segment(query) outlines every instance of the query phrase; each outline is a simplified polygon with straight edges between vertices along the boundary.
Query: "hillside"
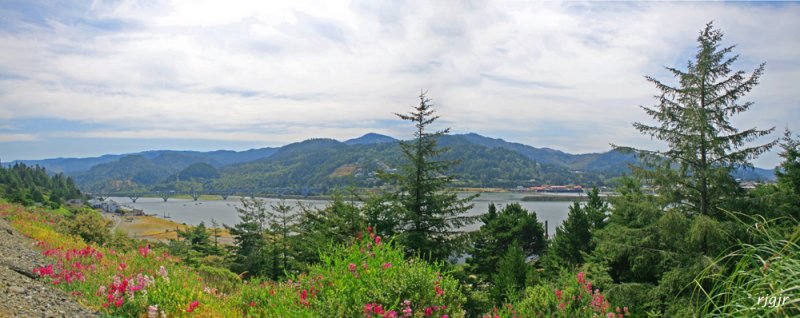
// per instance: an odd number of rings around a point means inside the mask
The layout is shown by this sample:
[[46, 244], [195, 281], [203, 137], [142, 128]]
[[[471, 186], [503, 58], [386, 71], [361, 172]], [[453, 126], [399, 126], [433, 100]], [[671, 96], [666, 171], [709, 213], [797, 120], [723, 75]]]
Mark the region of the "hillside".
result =
[[[3, 294], [3, 299], [0, 303], [0, 317], [100, 317], [99, 313], [81, 306], [75, 296], [59, 289], [52, 283], [31, 278], [33, 270], [47, 263], [46, 257], [40, 252], [33, 249], [37, 242], [26, 237], [16, 229], [9, 224], [5, 217], [0, 217], [0, 260], [0, 290]], [[0, 202], [0, 216], [8, 209], [20, 209]]]
[[109, 154], [97, 157], [79, 158], [58, 158], [38, 160], [18, 160], [7, 163], [4, 162], [3, 165], [12, 165], [18, 162], [31, 166], [37, 165], [46, 169], [52, 173], [57, 173], [62, 172], [68, 175], [75, 175], [85, 172], [98, 165], [117, 161], [124, 157], [133, 156], [140, 156], [152, 160], [158, 158], [157, 163], [161, 163], [174, 164], [169, 161], [176, 160], [184, 161], [182, 164], [198, 162], [214, 163], [219, 166], [227, 165], [255, 160], [269, 156], [277, 150], [277, 148], [260, 148], [241, 151], [219, 150], [207, 152], [191, 151], [155, 150], [124, 154]]
[[[371, 187], [382, 185], [377, 175], [381, 171], [391, 171], [399, 166], [403, 157], [397, 139], [383, 135], [371, 133], [342, 142], [331, 139], [311, 139], [277, 148], [263, 148], [237, 152], [222, 150], [208, 152], [159, 150], [127, 155], [109, 155], [92, 158], [51, 159], [25, 162], [68, 171], [82, 189], [90, 191], [136, 191], [174, 189], [184, 191], [191, 189], [220, 190], [277, 188], [306, 189], [312, 188], [317, 192], [326, 192], [333, 188], [345, 186]], [[609, 179], [629, 173], [629, 165], [636, 162], [634, 155], [611, 151], [601, 153], [571, 154], [551, 148], [539, 148], [471, 133], [460, 135], [448, 135], [441, 137], [439, 144], [450, 149], [440, 159], [459, 161], [450, 172], [456, 179], [455, 185], [474, 187], [510, 187], [555, 184], [603, 185]], [[736, 177], [745, 180], [774, 180], [773, 170], [757, 169], [737, 171]], [[196, 164], [203, 164], [187, 171], [181, 171]], [[79, 170], [92, 163], [98, 163], [85, 170]]]

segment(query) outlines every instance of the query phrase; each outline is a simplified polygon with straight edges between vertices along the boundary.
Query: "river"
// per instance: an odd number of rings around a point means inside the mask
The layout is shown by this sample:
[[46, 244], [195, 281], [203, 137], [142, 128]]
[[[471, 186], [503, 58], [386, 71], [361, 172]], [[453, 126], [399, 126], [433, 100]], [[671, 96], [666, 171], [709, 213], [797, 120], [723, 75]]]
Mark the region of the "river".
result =
[[[166, 202], [159, 198], [144, 197], [140, 198], [134, 204], [128, 197], [113, 197], [108, 198], [128, 207], [142, 210], [146, 213], [161, 216], [169, 216], [174, 222], [196, 225], [204, 221], [208, 227], [213, 219], [220, 224], [234, 225], [240, 221], [235, 208], [241, 205], [238, 197], [230, 197], [226, 200], [198, 200], [171, 198]], [[490, 202], [498, 205], [498, 209], [503, 205], [516, 202], [520, 204], [527, 210], [536, 212], [539, 222], [548, 221], [548, 235], [554, 235], [556, 227], [566, 219], [569, 207], [573, 203], [566, 201], [520, 201], [527, 194], [507, 192], [508, 193], [483, 193], [473, 201], [474, 206], [467, 214], [472, 215], [487, 213]], [[295, 205], [299, 202], [307, 206], [323, 208], [329, 201], [325, 200], [303, 200], [287, 199], [286, 204]], [[465, 227], [468, 230], [477, 230], [481, 224], [477, 223]], [[271, 198], [264, 198], [269, 205], [277, 203], [279, 199]], [[459, 193], [462, 197], [470, 194], [464, 193]]]

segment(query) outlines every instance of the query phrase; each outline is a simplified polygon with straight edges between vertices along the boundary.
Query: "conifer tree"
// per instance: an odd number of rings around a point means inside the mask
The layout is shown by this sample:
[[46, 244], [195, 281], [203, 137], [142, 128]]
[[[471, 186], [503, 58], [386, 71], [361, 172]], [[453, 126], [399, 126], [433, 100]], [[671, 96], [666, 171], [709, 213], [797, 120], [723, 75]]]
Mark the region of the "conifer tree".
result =
[[645, 77], [661, 92], [656, 97], [659, 103], [652, 107], [641, 107], [659, 123], [652, 125], [635, 122], [634, 127], [642, 133], [666, 142], [670, 150], [664, 151], [651, 151], [621, 147], [617, 149], [634, 150], [643, 160], [646, 166], [636, 169], [636, 173], [653, 183], [670, 202], [689, 207], [691, 211], [705, 215], [716, 212], [716, 208], [725, 198], [736, 194], [740, 188], [730, 174], [734, 168], [752, 166], [750, 161], [771, 148], [776, 141], [757, 146], [745, 147], [751, 142], [772, 132], [774, 128], [763, 130], [752, 128], [740, 131], [730, 123], [731, 116], [747, 111], [754, 102], [740, 102], [741, 98], [755, 87], [764, 70], [764, 64], [759, 65], [749, 76], [745, 71], [732, 71], [731, 67], [739, 55], [728, 56], [735, 46], [721, 47], [723, 33], [709, 22], [697, 37], [698, 49], [694, 61], [688, 61], [686, 71], [670, 67], [665, 68], [677, 79], [677, 85], [673, 86], [652, 77]]
[[576, 266], [583, 263], [583, 253], [589, 253], [593, 247], [591, 240], [592, 236], [590, 231], [591, 227], [590, 219], [585, 210], [581, 208], [580, 203], [575, 202], [570, 208], [567, 219], [556, 229], [556, 234], [550, 248], [550, 253], [558, 259], [562, 265]]
[[515, 301], [525, 287], [525, 284], [528, 271], [528, 266], [525, 261], [525, 256], [520, 246], [514, 242], [496, 264], [497, 272], [493, 277], [493, 281], [494, 285], [492, 289], [492, 295], [496, 304]]
[[463, 246], [465, 235], [457, 229], [475, 221], [476, 217], [464, 216], [472, 206], [469, 202], [475, 197], [458, 198], [457, 194], [448, 187], [454, 179], [446, 173], [455, 162], [437, 159], [437, 157], [448, 149], [436, 146], [438, 137], [448, 133], [449, 129], [431, 132], [427, 128], [440, 117], [434, 115], [433, 105], [424, 92], [419, 95], [420, 103], [409, 114], [396, 114], [399, 118], [413, 122], [416, 128], [413, 140], [399, 143], [407, 162], [401, 166], [399, 173], [388, 175], [389, 179], [395, 181], [399, 189], [392, 196], [392, 201], [397, 202], [401, 209], [400, 223], [398, 227], [399, 241], [413, 253], [418, 253], [424, 258], [443, 260], [451, 256]]
[[779, 184], [787, 189], [796, 196], [800, 196], [800, 139], [793, 138], [791, 131], [786, 129], [780, 145], [782, 149], [781, 153], [779, 155], [784, 159], [777, 168], [775, 173]]
[[234, 246], [232, 247], [231, 262], [231, 270], [236, 273], [245, 274], [248, 276], [256, 276], [270, 273], [269, 266], [267, 259], [267, 241], [265, 234], [267, 223], [267, 208], [266, 203], [262, 200], [252, 197], [250, 198], [241, 198], [242, 207], [235, 208], [239, 214], [241, 221], [229, 229], [231, 234], [234, 238]]
[[497, 269], [497, 265], [502, 255], [506, 253], [512, 245], [516, 245], [520, 248], [523, 259], [535, 255], [542, 256], [547, 243], [544, 234], [544, 226], [538, 219], [535, 212], [529, 212], [518, 203], [511, 203], [506, 205], [498, 212], [494, 204], [490, 204], [488, 213], [481, 216], [481, 220], [484, 223], [479, 230], [473, 234], [474, 238], [470, 251], [471, 257], [467, 261], [471, 272], [489, 278]]

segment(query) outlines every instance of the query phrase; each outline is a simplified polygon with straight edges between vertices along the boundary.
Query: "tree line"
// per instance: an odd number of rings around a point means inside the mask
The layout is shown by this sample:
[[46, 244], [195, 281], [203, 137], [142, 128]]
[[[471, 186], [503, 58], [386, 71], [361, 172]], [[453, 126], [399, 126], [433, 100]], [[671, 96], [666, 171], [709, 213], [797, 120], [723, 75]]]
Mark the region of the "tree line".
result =
[[71, 177], [67, 177], [60, 173], [49, 175], [43, 167], [37, 166], [28, 166], [22, 163], [16, 163], [8, 167], [4, 167], [0, 164], [0, 196], [11, 202], [19, 203], [25, 205], [40, 204], [54, 208], [58, 208], [66, 201], [72, 199], [81, 199], [81, 193]]

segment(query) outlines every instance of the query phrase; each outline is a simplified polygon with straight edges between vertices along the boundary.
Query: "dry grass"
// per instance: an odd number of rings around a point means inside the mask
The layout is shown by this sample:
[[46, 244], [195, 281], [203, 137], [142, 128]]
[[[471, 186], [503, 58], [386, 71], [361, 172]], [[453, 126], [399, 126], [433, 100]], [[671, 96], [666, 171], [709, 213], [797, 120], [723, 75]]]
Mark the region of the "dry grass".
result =
[[[106, 215], [113, 221], [112, 225], [117, 224], [117, 228], [126, 232], [130, 236], [136, 238], [158, 241], [165, 241], [177, 239], [176, 229], [184, 230], [189, 226], [153, 216], [112, 216]], [[220, 243], [227, 245], [232, 244], [233, 240], [228, 229], [219, 229]]]

